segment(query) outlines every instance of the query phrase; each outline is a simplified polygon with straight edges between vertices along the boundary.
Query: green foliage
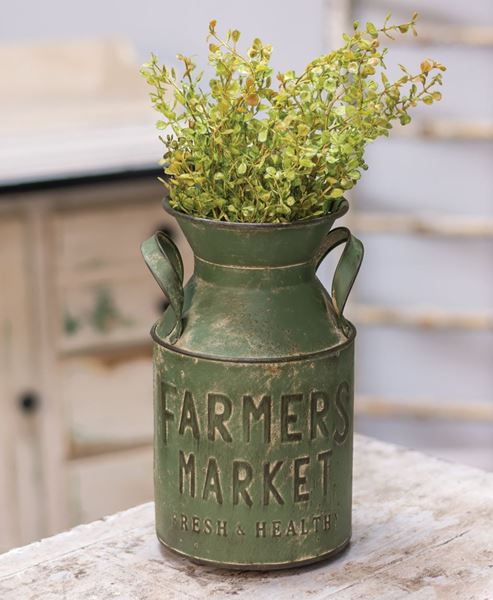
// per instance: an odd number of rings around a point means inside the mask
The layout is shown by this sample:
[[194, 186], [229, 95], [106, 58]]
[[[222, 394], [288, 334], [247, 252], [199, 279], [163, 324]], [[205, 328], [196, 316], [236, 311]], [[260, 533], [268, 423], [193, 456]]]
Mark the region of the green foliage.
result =
[[245, 55], [238, 48], [239, 30], [228, 31], [224, 39], [216, 32], [216, 21], [210, 23], [209, 63], [215, 71], [205, 92], [199, 85], [202, 75], [190, 58], [181, 55], [177, 57], [183, 64], [183, 73], [179, 76], [173, 67], [160, 66], [155, 56], [142, 69], [142, 73], [152, 87], [151, 100], [162, 118], [156, 126], [168, 130], [163, 140], [166, 149], [163, 160], [168, 178], [163, 181], [170, 191], [170, 205], [177, 210], [199, 217], [240, 222], [285, 222], [321, 216], [330, 212], [332, 201], [354, 186], [367, 166], [364, 160], [365, 145], [381, 136], [387, 136], [395, 120], [404, 125], [411, 121], [408, 111], [419, 103], [430, 104], [442, 97], [434, 88], [442, 83], [443, 64], [427, 59], [422, 62], [418, 73], [413, 74], [400, 64], [402, 74], [396, 81], [388, 81], [384, 59], [388, 49], [380, 46], [380, 38], [415, 31], [416, 13], [408, 23], [391, 25], [387, 16], [382, 28], [368, 22], [363, 30], [355, 21], [353, 35], [344, 34], [342, 47], [309, 63], [300, 75], [291, 70], [278, 74], [275, 82], [269, 64], [272, 46], [255, 39]]

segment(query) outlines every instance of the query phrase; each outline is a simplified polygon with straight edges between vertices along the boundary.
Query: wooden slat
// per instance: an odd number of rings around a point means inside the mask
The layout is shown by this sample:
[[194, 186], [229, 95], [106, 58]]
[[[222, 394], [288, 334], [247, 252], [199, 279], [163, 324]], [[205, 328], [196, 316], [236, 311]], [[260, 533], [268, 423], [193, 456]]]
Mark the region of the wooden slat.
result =
[[478, 330], [493, 330], [493, 313], [489, 312], [461, 313], [453, 313], [440, 310], [419, 310], [399, 309], [374, 305], [352, 304], [348, 313], [350, 318], [358, 325], [385, 325], [411, 327], [417, 327], [427, 329], [455, 329]]
[[38, 499], [41, 495], [39, 454], [37, 446], [38, 438], [38, 422], [36, 413], [23, 414], [18, 405], [20, 395], [27, 391], [36, 390], [37, 376], [35, 369], [35, 358], [31, 351], [33, 344], [32, 339], [31, 296], [28, 279], [28, 252], [24, 242], [28, 235], [25, 218], [19, 216], [0, 219], [0, 279], [1, 283], [0, 300], [0, 552], [19, 544], [26, 543], [42, 534], [39, 524], [42, 509]]
[[[412, 40], [419, 44], [439, 44], [464, 45], [488, 47], [493, 45], [493, 27], [477, 25], [470, 26], [454, 24], [430, 23], [420, 22], [418, 29], [419, 35]], [[407, 38], [401, 38], [403, 42]]]
[[138, 357], [152, 355], [152, 340], [147, 330], [145, 337], [138, 333], [135, 335], [126, 335], [116, 336], [109, 340], [105, 339], [99, 343], [95, 343], [94, 340], [84, 343], [76, 340], [72, 343], [72, 341], [60, 343], [58, 347], [58, 358], [64, 358], [85, 357], [104, 358], [106, 357], [115, 362], [127, 360]]
[[136, 440], [130, 443], [112, 443], [106, 442], [85, 444], [77, 441], [71, 441], [68, 451], [67, 458], [69, 460], [78, 460], [98, 456], [118, 454], [136, 450], [136, 451], [144, 449], [152, 450], [152, 439], [148, 438], [140, 440], [141, 441]]
[[477, 217], [465, 215], [455, 216], [412, 214], [404, 214], [381, 212], [372, 213], [358, 212], [353, 216], [352, 224], [355, 230], [364, 233], [395, 233], [467, 237], [493, 237], [493, 219], [488, 217]]
[[493, 122], [488, 120], [468, 121], [436, 120], [430, 121], [417, 119], [415, 122], [405, 126], [397, 126], [393, 129], [392, 134], [404, 137], [422, 137], [427, 139], [448, 140], [457, 140], [486, 141], [493, 140]]
[[40, 454], [43, 465], [43, 506], [44, 535], [57, 532], [67, 527], [67, 492], [65, 482], [64, 454], [65, 436], [63, 425], [63, 408], [57, 385], [57, 370], [55, 350], [53, 343], [55, 336], [55, 305], [53, 297], [53, 280], [55, 260], [54, 237], [48, 207], [41, 203], [32, 207], [29, 216], [29, 240], [32, 294], [36, 300], [35, 304], [36, 310], [33, 320], [35, 324], [31, 333], [39, 374], [39, 387], [42, 404], [40, 415]]
[[357, 414], [375, 417], [393, 417], [439, 419], [444, 419], [462, 422], [484, 422], [493, 423], [493, 403], [473, 401], [466, 399], [462, 402], [452, 402], [437, 398], [425, 398], [421, 397], [409, 398], [402, 398], [373, 395], [357, 395], [355, 403], [355, 410]]

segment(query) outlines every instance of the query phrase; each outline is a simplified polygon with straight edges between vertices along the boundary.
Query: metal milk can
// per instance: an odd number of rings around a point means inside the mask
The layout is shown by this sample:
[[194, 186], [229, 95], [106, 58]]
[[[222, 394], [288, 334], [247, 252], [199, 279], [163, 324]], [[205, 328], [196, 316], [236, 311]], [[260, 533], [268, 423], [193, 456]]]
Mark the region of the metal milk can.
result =
[[[363, 245], [345, 228], [331, 229], [334, 221], [348, 210], [347, 200], [339, 199], [332, 213], [321, 218], [284, 224], [253, 224], [222, 222], [188, 216], [165, 205], [165, 209], [176, 218], [195, 254], [194, 275], [183, 288], [183, 268], [180, 254], [171, 239], [161, 232], [141, 244], [144, 259], [170, 303], [154, 327], [155, 489], [156, 528], [159, 540], [167, 547], [199, 562], [240, 569], [277, 569], [314, 562], [334, 555], [348, 545], [351, 536], [354, 326], [343, 317], [343, 309], [363, 258]], [[332, 249], [341, 244], [345, 245], [333, 278], [331, 295], [325, 290], [316, 275], [317, 266]]]

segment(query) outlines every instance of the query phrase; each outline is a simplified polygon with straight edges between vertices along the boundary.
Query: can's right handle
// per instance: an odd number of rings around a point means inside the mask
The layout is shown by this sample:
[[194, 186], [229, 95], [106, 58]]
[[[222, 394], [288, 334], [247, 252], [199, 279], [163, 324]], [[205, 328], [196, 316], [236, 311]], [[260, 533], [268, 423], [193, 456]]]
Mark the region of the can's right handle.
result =
[[346, 244], [337, 265], [333, 276], [331, 294], [334, 308], [338, 316], [342, 318], [344, 308], [353, 285], [360, 268], [364, 254], [364, 248], [361, 241], [351, 234], [350, 230], [345, 227], [339, 227], [330, 231], [325, 239], [318, 258], [317, 268], [324, 257], [332, 250], [341, 244]]
[[170, 343], [175, 343], [182, 334], [183, 326], [182, 321], [184, 300], [183, 281], [183, 262], [178, 249], [170, 237], [160, 230], [150, 238], [143, 242], [141, 246], [141, 252], [149, 269], [167, 298], [174, 315], [171, 329], [166, 337]]

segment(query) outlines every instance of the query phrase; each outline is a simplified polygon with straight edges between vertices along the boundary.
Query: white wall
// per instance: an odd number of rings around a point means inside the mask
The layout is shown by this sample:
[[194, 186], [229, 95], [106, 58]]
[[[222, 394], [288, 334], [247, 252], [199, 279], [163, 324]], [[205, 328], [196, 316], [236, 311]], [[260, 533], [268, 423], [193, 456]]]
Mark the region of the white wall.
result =
[[124, 37], [135, 43], [141, 60], [145, 60], [151, 51], [159, 55], [163, 62], [174, 60], [176, 53], [205, 55], [207, 48], [205, 39], [208, 33], [208, 24], [211, 19], [217, 19], [219, 27], [239, 29], [247, 40], [258, 37], [274, 45], [273, 63], [279, 68], [299, 68], [306, 62], [323, 52], [325, 41], [324, 0], [242, 0], [184, 0], [180, 2], [161, 0], [82, 0], [27, 0], [23, 2], [12, 0], [4, 0], [1, 7], [0, 28], [0, 41], [32, 41], [62, 39], [81, 37]]

